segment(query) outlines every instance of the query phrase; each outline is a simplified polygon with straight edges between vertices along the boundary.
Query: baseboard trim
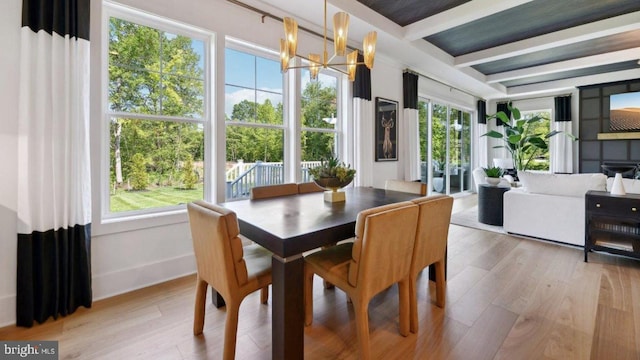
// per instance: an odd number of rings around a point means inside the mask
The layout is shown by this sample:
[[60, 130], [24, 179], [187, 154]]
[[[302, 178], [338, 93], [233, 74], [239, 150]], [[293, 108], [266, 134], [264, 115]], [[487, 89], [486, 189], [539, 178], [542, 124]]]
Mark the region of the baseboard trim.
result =
[[184, 255], [156, 262], [103, 274], [94, 275], [92, 284], [94, 301], [100, 300], [118, 295], [192, 274], [196, 272], [196, 266], [194, 253]]

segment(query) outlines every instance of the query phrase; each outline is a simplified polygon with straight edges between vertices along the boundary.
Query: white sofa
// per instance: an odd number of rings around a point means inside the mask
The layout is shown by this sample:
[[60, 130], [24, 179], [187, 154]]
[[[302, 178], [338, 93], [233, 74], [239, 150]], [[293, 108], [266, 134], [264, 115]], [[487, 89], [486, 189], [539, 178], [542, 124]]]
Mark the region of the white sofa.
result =
[[[503, 224], [504, 230], [510, 233], [523, 235], [577, 245], [584, 246], [585, 222], [584, 223], [585, 209], [584, 194], [589, 190], [607, 191], [607, 177], [603, 174], [554, 174], [519, 172], [518, 176], [523, 187], [507, 191], [504, 195], [503, 201], [504, 209]], [[623, 179], [632, 182], [640, 182], [628, 179]]]

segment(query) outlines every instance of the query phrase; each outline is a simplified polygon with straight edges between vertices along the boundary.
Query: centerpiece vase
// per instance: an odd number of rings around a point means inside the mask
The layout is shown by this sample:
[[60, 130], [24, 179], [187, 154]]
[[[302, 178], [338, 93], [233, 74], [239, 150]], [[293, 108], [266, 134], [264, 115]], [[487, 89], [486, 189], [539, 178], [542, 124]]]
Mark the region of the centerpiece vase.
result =
[[344, 191], [340, 191], [340, 189], [350, 184], [353, 178], [349, 178], [341, 181], [336, 177], [321, 177], [323, 178], [314, 179], [314, 181], [317, 185], [326, 190], [324, 193], [324, 201], [333, 203], [334, 202], [342, 202], [346, 201], [346, 196]]

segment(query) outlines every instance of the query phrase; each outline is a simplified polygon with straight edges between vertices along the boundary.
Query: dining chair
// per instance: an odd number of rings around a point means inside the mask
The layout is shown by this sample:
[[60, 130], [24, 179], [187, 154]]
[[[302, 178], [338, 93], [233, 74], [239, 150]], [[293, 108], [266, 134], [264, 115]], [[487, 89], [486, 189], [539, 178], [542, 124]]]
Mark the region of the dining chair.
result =
[[236, 214], [232, 211], [219, 206], [202, 201], [196, 201], [187, 205], [192, 238], [197, 267], [197, 277], [193, 331], [195, 336], [203, 333], [205, 314], [206, 292], [209, 284], [225, 299], [227, 315], [225, 326], [223, 358], [227, 360], [233, 359], [235, 355], [236, 337], [240, 304], [247, 295], [261, 288], [261, 302], [266, 303], [268, 296], [268, 285], [272, 283], [271, 268], [272, 254], [257, 244], [243, 247], [239, 236], [239, 228]]
[[425, 196], [427, 189], [426, 184], [419, 182], [415, 181], [393, 180], [385, 180], [385, 190], [399, 191], [402, 192], [412, 193]]
[[253, 200], [275, 197], [298, 194], [298, 185], [294, 183], [287, 183], [283, 184], [277, 184], [273, 185], [259, 186], [251, 188], [250, 193], [250, 199]]
[[352, 302], [354, 309], [359, 351], [362, 359], [370, 359], [368, 315], [368, 305], [372, 297], [394, 284], [399, 283], [399, 331], [402, 336], [409, 335], [409, 301], [410, 261], [413, 251], [418, 213], [418, 206], [410, 201], [405, 201], [364, 210], [358, 214], [356, 222], [355, 241], [351, 243], [343, 243], [311, 254], [305, 257], [305, 277], [304, 282], [305, 310], [305, 325], [311, 325], [313, 314], [313, 278], [315, 273], [330, 282], [347, 293]]
[[419, 215], [417, 223], [416, 236], [411, 264], [410, 294], [411, 312], [410, 330], [414, 333], [418, 332], [417, 289], [417, 276], [425, 268], [433, 264], [435, 268], [436, 282], [436, 305], [444, 308], [446, 286], [445, 271], [446, 251], [448, 234], [453, 202], [453, 198], [446, 195], [433, 195], [412, 200], [412, 202], [419, 206]]
[[305, 182], [303, 183], [298, 183], [298, 193], [300, 194], [318, 192], [323, 192], [326, 190], [319, 186], [314, 182]]

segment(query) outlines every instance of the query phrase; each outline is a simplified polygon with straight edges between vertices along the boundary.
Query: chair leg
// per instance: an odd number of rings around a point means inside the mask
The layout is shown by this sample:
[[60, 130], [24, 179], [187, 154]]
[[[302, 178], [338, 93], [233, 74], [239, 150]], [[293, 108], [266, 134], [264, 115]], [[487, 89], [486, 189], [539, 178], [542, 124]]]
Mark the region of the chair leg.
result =
[[357, 299], [353, 299], [356, 327], [359, 351], [361, 360], [370, 360], [369, 335], [368, 312], [368, 301], [365, 301], [360, 298]]
[[446, 292], [445, 266], [444, 258], [443, 259], [435, 263], [436, 281], [436, 296], [437, 302], [436, 300], [437, 306], [442, 308], [445, 306]]
[[402, 336], [408, 336], [410, 331], [410, 277], [408, 276], [402, 280], [398, 283], [399, 299], [399, 331]]
[[195, 336], [202, 334], [204, 325], [205, 315], [205, 311], [206, 295], [208, 284], [198, 276], [197, 279], [194, 312], [194, 317], [193, 332]]
[[305, 326], [311, 325], [313, 321], [313, 282], [314, 272], [310, 270], [308, 266], [305, 266], [304, 275], [304, 294], [305, 318]]
[[[335, 287], [334, 284], [331, 283], [326, 280], [323, 279], [323, 285], [325, 289], [331, 289]], [[322, 248], [323, 250], [337, 245], [337, 243], [333, 243], [328, 245], [322, 246]]]
[[419, 325], [418, 317], [417, 300], [417, 278], [416, 274], [412, 274], [409, 281], [409, 295], [410, 317], [410, 331], [413, 333], [418, 333]]
[[266, 304], [268, 302], [269, 294], [269, 288], [270, 287], [266, 286], [261, 289], [260, 297], [260, 301], [262, 304]]
[[228, 301], [226, 305], [226, 311], [227, 311], [225, 323], [225, 329], [223, 353], [223, 360], [233, 360], [235, 357], [235, 353], [239, 311], [240, 303]]

